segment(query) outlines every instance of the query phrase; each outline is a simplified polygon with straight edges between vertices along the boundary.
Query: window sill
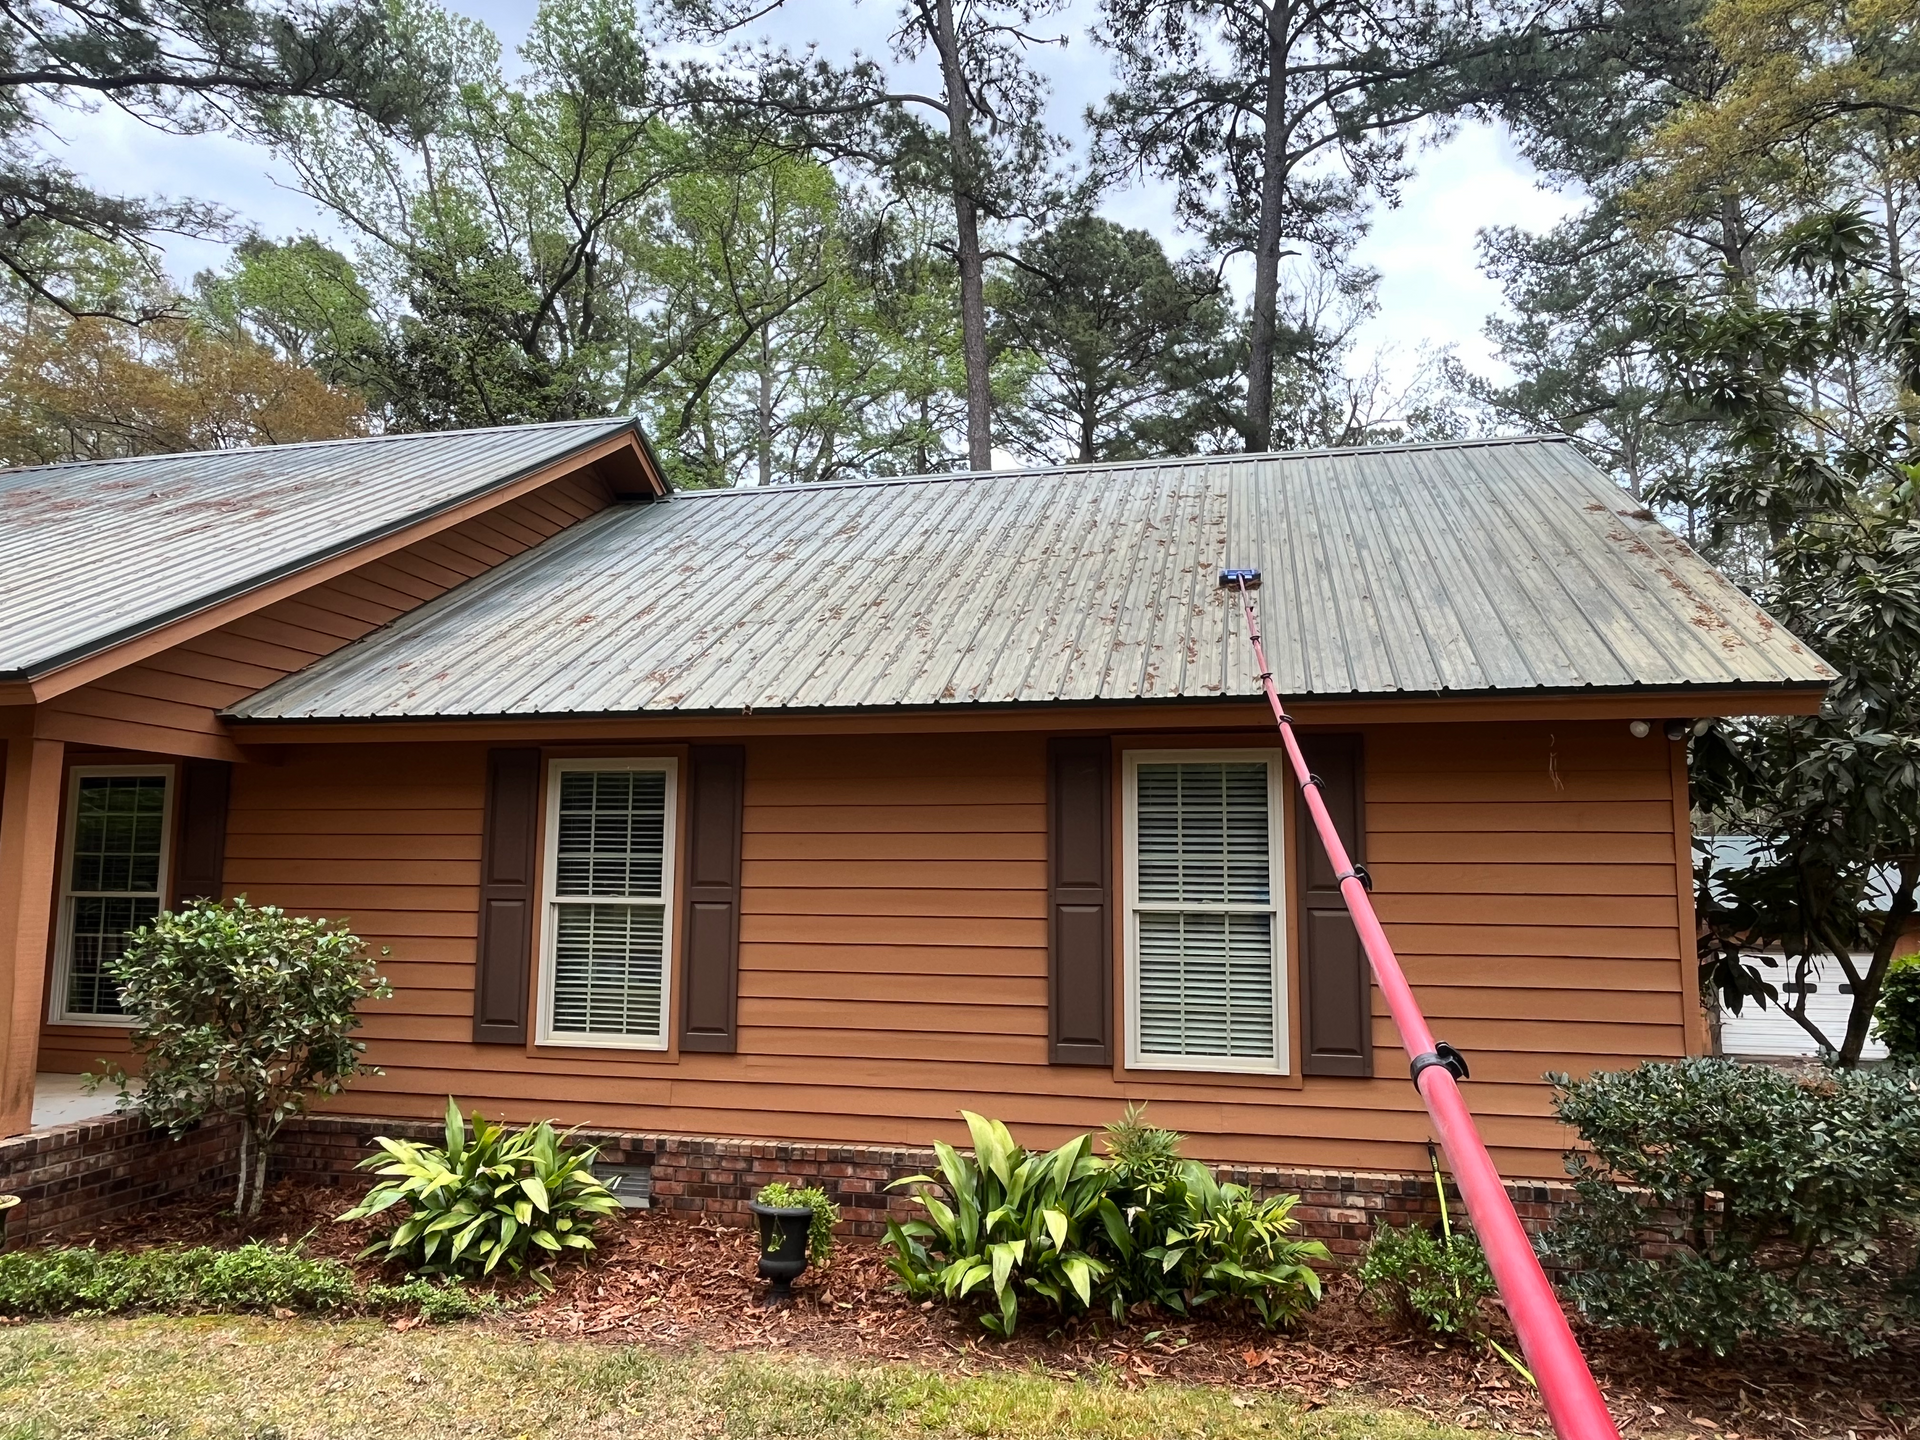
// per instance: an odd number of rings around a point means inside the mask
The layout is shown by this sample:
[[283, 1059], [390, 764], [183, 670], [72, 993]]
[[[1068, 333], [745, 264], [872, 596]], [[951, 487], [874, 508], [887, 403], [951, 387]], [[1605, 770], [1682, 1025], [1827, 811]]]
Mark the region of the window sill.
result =
[[1259, 1065], [1230, 1063], [1189, 1058], [1163, 1058], [1130, 1056], [1125, 1063], [1125, 1070], [1163, 1074], [1221, 1075], [1264, 1078], [1287, 1078], [1291, 1072], [1284, 1065], [1270, 1064]]
[[651, 1056], [665, 1056], [671, 1048], [665, 1038], [651, 1040], [625, 1036], [547, 1034], [539, 1037], [534, 1043], [539, 1050], [594, 1050], [627, 1052]]
[[137, 1027], [139, 1022], [135, 1017], [94, 1015], [55, 1014], [47, 1021], [49, 1025], [90, 1029], [131, 1030]]

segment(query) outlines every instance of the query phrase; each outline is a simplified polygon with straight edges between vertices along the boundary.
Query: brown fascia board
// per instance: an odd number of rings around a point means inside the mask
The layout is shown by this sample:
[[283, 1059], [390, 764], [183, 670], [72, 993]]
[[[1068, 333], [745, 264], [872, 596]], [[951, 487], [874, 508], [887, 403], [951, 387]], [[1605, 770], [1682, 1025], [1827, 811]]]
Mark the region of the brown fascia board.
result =
[[[1047, 733], [1187, 731], [1272, 728], [1272, 715], [1258, 698], [1222, 697], [1151, 701], [1049, 702], [927, 707], [864, 707], [827, 710], [760, 710], [753, 712], [646, 712], [624, 715], [495, 716], [335, 719], [227, 720], [228, 731], [240, 745], [457, 741], [574, 743], [781, 735], [1042, 731]], [[1825, 696], [1825, 685], [1688, 688], [1682, 687], [1454, 696], [1362, 696], [1288, 700], [1287, 709], [1304, 725], [1311, 726], [1699, 718], [1709, 716], [1814, 714]]]
[[83, 654], [61, 657], [45, 671], [0, 679], [0, 705], [40, 703], [262, 608], [471, 519], [576, 470], [591, 468], [620, 499], [641, 500], [665, 496], [670, 489], [653, 453], [636, 426], [588, 444], [563, 457], [514, 475], [373, 535], [361, 534], [277, 573], [258, 578], [237, 591], [204, 597], [183, 613], [154, 617], [132, 633], [104, 642]]

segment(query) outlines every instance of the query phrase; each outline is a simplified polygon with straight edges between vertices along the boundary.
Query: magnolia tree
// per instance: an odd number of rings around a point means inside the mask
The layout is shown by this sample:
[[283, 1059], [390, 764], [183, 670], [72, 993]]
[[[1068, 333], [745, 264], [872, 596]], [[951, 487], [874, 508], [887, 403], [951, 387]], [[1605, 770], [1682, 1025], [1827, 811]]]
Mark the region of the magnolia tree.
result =
[[359, 937], [322, 919], [290, 916], [277, 907], [252, 905], [243, 896], [227, 904], [198, 900], [132, 933], [115, 970], [124, 1010], [137, 1022], [130, 1041], [141, 1066], [142, 1087], [135, 1098], [127, 1069], [113, 1066], [106, 1078], [119, 1084], [121, 1107], [137, 1106], [151, 1122], [177, 1137], [207, 1118], [234, 1118], [242, 1131], [235, 1213], [251, 1219], [260, 1211], [271, 1145], [285, 1121], [304, 1111], [314, 1097], [337, 1094], [358, 1073], [378, 1073], [360, 1063], [366, 1045], [350, 1037], [359, 1026], [358, 1004], [392, 994]]
[[[1773, 1001], [1844, 1067], [1858, 1065], [1884, 981], [1920, 904], [1920, 330], [1886, 248], [1862, 215], [1845, 211], [1812, 216], [1788, 228], [1760, 260], [1760, 272], [1711, 297], [1679, 291], [1661, 301], [1663, 349], [1698, 417], [1718, 432], [1721, 458], [1693, 495], [1722, 546], [1747, 549], [1756, 598], [1835, 668], [1838, 675], [1819, 714], [1721, 723], [1693, 742], [1695, 802], [1752, 843], [1741, 864], [1720, 871], [1710, 853], [1699, 877], [1703, 973], [1731, 1007]], [[1847, 1024], [1829, 1034], [1807, 1011], [1808, 984], [1816, 968], [1842, 975], [1853, 996]], [[1784, 997], [1752, 961], [1773, 949], [1784, 952], [1792, 977]]]

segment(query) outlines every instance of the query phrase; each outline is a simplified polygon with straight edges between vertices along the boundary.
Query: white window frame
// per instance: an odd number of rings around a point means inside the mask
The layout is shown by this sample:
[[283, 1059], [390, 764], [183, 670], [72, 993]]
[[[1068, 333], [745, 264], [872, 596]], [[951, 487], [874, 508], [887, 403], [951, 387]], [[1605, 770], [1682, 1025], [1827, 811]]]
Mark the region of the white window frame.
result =
[[[1285, 782], [1284, 751], [1276, 747], [1222, 749], [1128, 750], [1123, 752], [1123, 899], [1125, 922], [1125, 968], [1124, 1003], [1127, 1069], [1274, 1075], [1290, 1075], [1290, 1039], [1291, 1029], [1287, 932], [1289, 887], [1284, 825]], [[1142, 1055], [1139, 1038], [1139, 911], [1170, 908], [1162, 905], [1143, 906], [1140, 901], [1138, 839], [1138, 769], [1141, 764], [1234, 762], [1259, 761], [1267, 766], [1269, 823], [1270, 903], [1266, 906], [1221, 903], [1180, 905], [1181, 910], [1272, 914], [1274, 1033], [1273, 1058]]]
[[173, 826], [178, 783], [177, 769], [173, 764], [76, 765], [69, 770], [63, 805], [63, 833], [54, 962], [48, 1012], [50, 1023], [132, 1029], [138, 1022], [136, 1017], [67, 1011], [71, 962], [72, 920], [75, 899], [102, 896], [144, 895], [149, 892], [89, 892], [77, 897], [71, 889], [77, 832], [77, 800], [83, 778], [163, 775], [166, 783], [162, 814], [162, 834], [157, 893], [161, 912], [169, 908], [174, 843]]
[[[673, 757], [559, 758], [549, 761], [543, 837], [540, 970], [536, 1043], [545, 1046], [658, 1051], [670, 1049], [674, 1020], [677, 927], [676, 922], [677, 853], [679, 842], [679, 762]], [[634, 905], [633, 896], [562, 897], [557, 894], [557, 860], [561, 775], [570, 771], [659, 771], [666, 775], [662, 876], [662, 981], [661, 1030], [657, 1037], [588, 1034], [554, 1030], [552, 1020], [557, 938], [557, 912], [559, 905], [593, 904]]]

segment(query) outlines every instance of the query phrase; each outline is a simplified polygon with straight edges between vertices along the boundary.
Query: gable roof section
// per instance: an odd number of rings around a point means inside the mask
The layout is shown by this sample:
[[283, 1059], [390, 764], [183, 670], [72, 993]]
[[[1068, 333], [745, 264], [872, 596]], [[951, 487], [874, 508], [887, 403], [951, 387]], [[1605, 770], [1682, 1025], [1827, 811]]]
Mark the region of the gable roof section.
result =
[[466, 504], [627, 431], [640, 434], [629, 418], [355, 439], [0, 470], [0, 680], [37, 677]]
[[1216, 585], [1222, 565], [1262, 567], [1261, 615], [1279, 690], [1290, 696], [1472, 695], [1606, 690], [1815, 689], [1833, 678], [1821, 662], [1564, 441], [1533, 440], [1321, 452], [677, 494], [669, 503], [605, 512], [232, 708], [234, 720], [299, 720], [713, 712], [1258, 697], [1260, 687], [1237, 607]]

